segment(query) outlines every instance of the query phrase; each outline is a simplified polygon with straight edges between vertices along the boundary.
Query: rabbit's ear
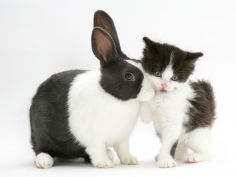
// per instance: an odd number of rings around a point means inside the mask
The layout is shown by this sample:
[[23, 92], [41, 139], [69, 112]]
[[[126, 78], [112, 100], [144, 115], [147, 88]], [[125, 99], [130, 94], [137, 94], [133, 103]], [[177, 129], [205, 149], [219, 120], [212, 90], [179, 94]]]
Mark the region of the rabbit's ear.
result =
[[92, 32], [92, 36], [91, 40], [92, 44], [92, 48], [93, 52], [98, 59], [100, 60], [103, 65], [106, 64], [107, 64], [118, 59], [115, 44], [110, 34], [103, 29], [99, 27], [95, 27]]
[[94, 17], [94, 27], [100, 27], [104, 29], [111, 35], [113, 40], [114, 40], [116, 47], [117, 53], [123, 58], [128, 58], [122, 51], [120, 45], [120, 44], [116, 30], [114, 23], [111, 17], [105, 12], [101, 10], [99, 10], [95, 12]]

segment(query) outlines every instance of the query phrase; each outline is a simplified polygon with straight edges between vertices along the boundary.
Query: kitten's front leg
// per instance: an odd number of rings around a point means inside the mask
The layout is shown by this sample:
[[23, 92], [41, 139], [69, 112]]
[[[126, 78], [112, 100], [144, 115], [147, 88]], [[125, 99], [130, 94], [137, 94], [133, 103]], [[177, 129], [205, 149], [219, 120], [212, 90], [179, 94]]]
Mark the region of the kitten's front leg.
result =
[[127, 165], [136, 165], [138, 162], [136, 158], [130, 154], [129, 147], [129, 141], [128, 139], [118, 144], [114, 145], [114, 148], [119, 158], [121, 163]]
[[161, 134], [161, 141], [162, 143], [159, 155], [158, 156], [157, 163], [160, 168], [168, 168], [175, 167], [176, 165], [176, 163], [171, 154], [171, 150], [173, 145], [175, 144], [178, 139], [180, 133], [181, 127], [182, 126], [178, 125], [173, 126], [169, 125], [165, 127], [161, 127], [163, 128]]

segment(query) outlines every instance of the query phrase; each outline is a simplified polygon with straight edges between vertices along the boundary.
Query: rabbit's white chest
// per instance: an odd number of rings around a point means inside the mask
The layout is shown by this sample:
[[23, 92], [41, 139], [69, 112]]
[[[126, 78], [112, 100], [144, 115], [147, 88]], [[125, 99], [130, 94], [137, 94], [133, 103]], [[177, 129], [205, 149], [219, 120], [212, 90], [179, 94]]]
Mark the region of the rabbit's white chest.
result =
[[136, 122], [138, 115], [139, 106], [138, 102], [133, 100], [129, 101], [121, 101], [115, 98], [104, 91], [99, 84], [99, 74], [92, 72], [85, 75], [77, 76], [74, 81], [71, 87], [68, 98], [69, 116], [69, 124], [71, 132], [79, 142], [86, 146], [91, 143], [95, 141], [103, 142], [108, 145], [111, 145], [119, 142], [129, 137], [129, 135], [133, 128]]

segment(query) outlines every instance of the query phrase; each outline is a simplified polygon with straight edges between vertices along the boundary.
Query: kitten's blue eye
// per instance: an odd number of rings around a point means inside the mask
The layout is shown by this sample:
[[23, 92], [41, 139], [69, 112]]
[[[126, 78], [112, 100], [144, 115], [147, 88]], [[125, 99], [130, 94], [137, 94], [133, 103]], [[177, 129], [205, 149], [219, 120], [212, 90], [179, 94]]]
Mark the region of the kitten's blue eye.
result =
[[161, 77], [161, 72], [155, 72], [155, 76], [160, 77]]
[[171, 77], [171, 80], [175, 81], [178, 80], [178, 76], [174, 75]]

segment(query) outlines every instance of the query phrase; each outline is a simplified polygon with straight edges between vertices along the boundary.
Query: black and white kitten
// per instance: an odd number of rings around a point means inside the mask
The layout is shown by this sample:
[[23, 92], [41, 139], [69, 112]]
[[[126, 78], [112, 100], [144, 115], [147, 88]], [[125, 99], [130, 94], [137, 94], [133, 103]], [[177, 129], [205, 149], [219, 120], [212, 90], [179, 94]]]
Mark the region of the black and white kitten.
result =
[[209, 159], [211, 153], [210, 142], [210, 133], [211, 127], [214, 121], [215, 113], [215, 104], [213, 92], [211, 85], [205, 81], [190, 82], [188, 79], [194, 69], [195, 61], [204, 54], [200, 53], [193, 53], [184, 51], [172, 45], [156, 43], [144, 36], [144, 40], [146, 45], [143, 52], [142, 65], [152, 85], [156, 92], [154, 99], [147, 104], [142, 104], [141, 119], [146, 122], [153, 121], [155, 126], [156, 131], [160, 138], [162, 143], [159, 154], [156, 158], [159, 167], [165, 168], [177, 166], [174, 158], [189, 163], [197, 162]]

